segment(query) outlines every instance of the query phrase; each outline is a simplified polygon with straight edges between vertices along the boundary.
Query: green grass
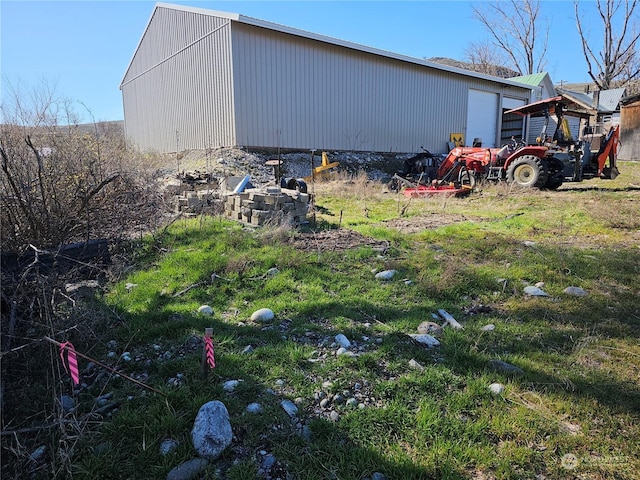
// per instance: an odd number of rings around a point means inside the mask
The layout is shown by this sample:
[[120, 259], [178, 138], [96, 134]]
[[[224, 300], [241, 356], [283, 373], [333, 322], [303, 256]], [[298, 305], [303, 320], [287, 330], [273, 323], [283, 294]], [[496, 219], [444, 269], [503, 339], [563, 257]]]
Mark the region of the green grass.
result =
[[[302, 251], [285, 241], [294, 233], [266, 235], [217, 218], [179, 220], [164, 232], [144, 239], [136, 251], [136, 269], [96, 300], [109, 321], [95, 332], [100, 341], [78, 341], [77, 349], [91, 344], [91, 355], [107, 362], [107, 340], [115, 339], [142, 360], [120, 365], [128, 374], [149, 373], [144, 382], [165, 393], [166, 397], [144, 390], [122, 378], [112, 380], [103, 388], [124, 401], [114, 417], [98, 425], [86, 423], [72, 453], [68, 472], [75, 478], [113, 478], [116, 464], [119, 478], [163, 478], [171, 468], [195, 455], [190, 443], [191, 425], [200, 406], [211, 399], [223, 400], [230, 413], [235, 442], [206, 472], [206, 478], [246, 479], [256, 477], [258, 450], [272, 452], [295, 479], [363, 479], [377, 471], [392, 479], [637, 478], [640, 437], [640, 311], [638, 305], [640, 269], [638, 188], [640, 165], [622, 164], [623, 175], [614, 182], [563, 186], [558, 192], [523, 191], [490, 185], [466, 199], [408, 199], [383, 191], [382, 186], [362, 180], [316, 186], [317, 225], [335, 228], [347, 228], [389, 244], [385, 254], [364, 245], [344, 250], [321, 245]], [[463, 330], [444, 329], [439, 349], [426, 350], [406, 337], [441, 307], [465, 325]], [[319, 414], [314, 395], [328, 380], [333, 394], [361, 387], [368, 401], [364, 408], [337, 407], [340, 417], [336, 423]], [[214, 327], [217, 366], [204, 380], [200, 374], [201, 348], [189, 348], [189, 340], [202, 335], [206, 327]], [[363, 346], [357, 358], [336, 357], [329, 345], [318, 346], [323, 338], [330, 343], [339, 332]], [[312, 435], [303, 439], [280, 405], [280, 400], [301, 398], [300, 418]], [[486, 368], [490, 359], [500, 359], [523, 368], [524, 376], [512, 378]], [[269, 326], [250, 322], [251, 313], [264, 306], [273, 310], [276, 318]], [[525, 298], [522, 287], [542, 281], [549, 298]], [[161, 457], [158, 446], [168, 436], [181, 442], [176, 453]], [[427, 226], [408, 233], [391, 226], [400, 219]], [[374, 272], [386, 269], [399, 271], [391, 282], [375, 281]], [[571, 284], [589, 291], [587, 297], [569, 297], [562, 291]], [[263, 404], [264, 414], [253, 417], [244, 411], [251, 401]], [[244, 380], [234, 393], [224, 392], [221, 384], [230, 379]], [[579, 459], [578, 468], [569, 471], [561, 462], [568, 453]], [[180, 388], [167, 387], [167, 379], [181, 372], [185, 378]], [[473, 315], [463, 313], [475, 305], [490, 306], [490, 312]], [[495, 381], [507, 386], [503, 394], [495, 396], [487, 389]], [[212, 306], [215, 315], [206, 317], [195, 312], [202, 303]], [[411, 358], [424, 365], [424, 371], [409, 368]], [[281, 271], [275, 276], [264, 275], [273, 266]], [[481, 331], [490, 322], [496, 330]], [[241, 353], [250, 344], [254, 352]], [[168, 360], [159, 354], [171, 350]]]

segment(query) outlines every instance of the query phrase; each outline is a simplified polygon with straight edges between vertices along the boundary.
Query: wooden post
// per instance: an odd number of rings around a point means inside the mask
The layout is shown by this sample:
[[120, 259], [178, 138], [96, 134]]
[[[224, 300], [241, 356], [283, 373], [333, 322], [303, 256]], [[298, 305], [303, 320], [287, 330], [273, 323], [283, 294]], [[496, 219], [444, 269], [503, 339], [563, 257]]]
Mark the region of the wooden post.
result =
[[202, 357], [201, 364], [201, 370], [202, 378], [205, 379], [207, 378], [209, 370], [210, 369], [207, 361], [206, 338], [212, 338], [213, 334], [213, 328], [205, 328], [205, 339], [203, 347]]

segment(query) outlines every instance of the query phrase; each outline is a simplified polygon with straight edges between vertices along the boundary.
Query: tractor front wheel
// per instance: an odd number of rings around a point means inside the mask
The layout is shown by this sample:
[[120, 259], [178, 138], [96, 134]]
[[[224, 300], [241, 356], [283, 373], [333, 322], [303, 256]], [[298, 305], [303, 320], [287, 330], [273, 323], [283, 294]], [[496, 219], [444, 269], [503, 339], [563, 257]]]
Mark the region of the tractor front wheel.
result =
[[524, 155], [514, 160], [509, 166], [506, 173], [507, 182], [515, 184], [522, 187], [536, 187], [540, 188], [544, 186], [548, 179], [548, 170], [544, 161], [538, 157], [531, 155]]
[[459, 181], [461, 185], [467, 187], [472, 190], [475, 188], [476, 182], [476, 178], [472, 171], [466, 170], [465, 170], [460, 173], [459, 177]]

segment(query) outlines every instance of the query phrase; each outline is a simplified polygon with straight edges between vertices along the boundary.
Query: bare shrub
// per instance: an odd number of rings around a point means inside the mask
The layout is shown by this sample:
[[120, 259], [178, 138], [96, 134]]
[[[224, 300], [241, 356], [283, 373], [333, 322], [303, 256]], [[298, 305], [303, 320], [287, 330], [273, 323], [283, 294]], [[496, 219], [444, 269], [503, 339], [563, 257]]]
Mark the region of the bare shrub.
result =
[[[93, 294], [89, 291], [85, 302], [79, 293], [69, 293], [64, 284], [83, 279], [101, 279], [105, 277], [104, 265], [92, 260], [68, 262], [61, 248], [69, 243], [100, 239], [115, 241], [129, 238], [135, 233], [155, 230], [163, 219], [164, 205], [153, 180], [156, 176], [144, 164], [149, 158], [127, 145], [121, 123], [114, 122], [82, 124], [70, 101], [57, 99], [49, 87], [45, 83], [29, 92], [6, 84], [1, 109], [0, 136], [0, 250], [2, 254], [1, 315], [3, 361], [0, 387], [1, 427], [21, 428], [29, 418], [45, 425], [58, 414], [57, 403], [63, 388], [56, 351], [41, 347], [44, 336], [69, 339], [79, 348], [88, 349], [94, 336], [92, 319], [100, 317], [100, 306], [92, 307]], [[51, 364], [54, 382], [42, 378], [42, 365]], [[32, 257], [21, 263], [24, 252], [30, 252]]]
[[141, 166], [142, 155], [127, 146], [121, 125], [110, 123], [82, 125], [69, 100], [57, 100], [46, 85], [27, 93], [8, 86], [8, 100], [2, 104], [2, 124], [0, 128], [0, 155], [2, 175], [0, 182], [0, 195], [2, 238], [1, 251], [23, 251], [29, 244], [42, 248], [54, 248], [69, 242], [82, 241], [97, 237], [118, 238], [130, 232], [135, 225], [148, 225], [149, 220], [159, 218], [154, 212], [161, 205]]

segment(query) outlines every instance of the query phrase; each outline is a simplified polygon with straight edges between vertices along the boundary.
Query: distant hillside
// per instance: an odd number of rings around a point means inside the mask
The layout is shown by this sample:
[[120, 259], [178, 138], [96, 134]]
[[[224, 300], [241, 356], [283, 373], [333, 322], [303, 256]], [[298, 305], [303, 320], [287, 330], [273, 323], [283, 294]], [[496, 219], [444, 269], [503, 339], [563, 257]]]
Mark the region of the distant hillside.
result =
[[508, 68], [496, 65], [492, 65], [488, 66], [475, 64], [444, 57], [432, 57], [425, 60], [429, 61], [478, 73], [483, 73], [502, 78], [512, 78], [520, 75], [518, 72]]
[[[124, 123], [123, 119], [118, 121], [107, 121], [74, 125], [76, 127], [82, 132], [91, 133], [95, 133], [96, 129], [99, 133], [110, 132], [117, 132], [124, 133]], [[62, 126], [58, 128], [64, 129], [68, 128], [68, 126]]]

